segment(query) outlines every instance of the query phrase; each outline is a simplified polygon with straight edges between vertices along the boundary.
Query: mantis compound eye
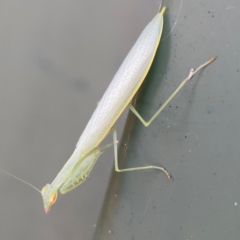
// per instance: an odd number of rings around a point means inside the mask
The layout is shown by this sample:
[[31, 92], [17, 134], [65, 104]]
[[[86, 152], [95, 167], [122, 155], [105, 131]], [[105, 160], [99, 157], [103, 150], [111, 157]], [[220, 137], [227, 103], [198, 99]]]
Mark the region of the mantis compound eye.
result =
[[50, 184], [46, 184], [42, 189], [41, 194], [42, 194], [43, 202], [45, 213], [48, 213], [51, 207], [56, 201], [58, 192], [57, 193], [57, 189], [53, 188]]
[[52, 194], [51, 198], [49, 200], [50, 203], [53, 204], [54, 204], [57, 198], [57, 194], [55, 193], [53, 194]]

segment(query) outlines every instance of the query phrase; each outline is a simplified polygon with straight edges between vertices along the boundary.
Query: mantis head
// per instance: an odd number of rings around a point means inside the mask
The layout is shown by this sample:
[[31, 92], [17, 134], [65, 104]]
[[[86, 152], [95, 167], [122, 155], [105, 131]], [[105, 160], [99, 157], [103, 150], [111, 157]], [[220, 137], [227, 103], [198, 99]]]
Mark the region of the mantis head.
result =
[[58, 195], [57, 189], [53, 188], [52, 187], [50, 184], [46, 184], [42, 189], [41, 194], [42, 194], [44, 209], [45, 213], [48, 213], [51, 207], [55, 202], [57, 198], [57, 193]]

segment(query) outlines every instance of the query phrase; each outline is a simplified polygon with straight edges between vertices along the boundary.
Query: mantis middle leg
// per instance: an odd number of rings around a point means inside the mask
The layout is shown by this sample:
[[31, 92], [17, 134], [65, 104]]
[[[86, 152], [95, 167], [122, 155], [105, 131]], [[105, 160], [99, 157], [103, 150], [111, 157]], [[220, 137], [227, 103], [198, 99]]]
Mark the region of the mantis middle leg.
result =
[[137, 167], [133, 168], [119, 169], [118, 162], [118, 156], [117, 141], [118, 143], [117, 138], [117, 132], [115, 128], [110, 129], [113, 131], [113, 140], [114, 150], [115, 166], [115, 171], [119, 172], [123, 172], [139, 170], [152, 169], [158, 169], [162, 171], [167, 175], [168, 179], [171, 179], [171, 177], [170, 175], [164, 168], [156, 166], [148, 165], [150, 166]]

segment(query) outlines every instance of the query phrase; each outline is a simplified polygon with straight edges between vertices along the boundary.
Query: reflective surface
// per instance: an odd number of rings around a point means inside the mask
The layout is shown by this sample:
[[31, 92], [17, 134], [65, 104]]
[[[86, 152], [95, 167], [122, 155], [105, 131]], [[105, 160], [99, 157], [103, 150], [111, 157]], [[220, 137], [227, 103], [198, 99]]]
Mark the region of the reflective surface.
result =
[[[204, 2], [196, 3], [185, 1], [176, 27], [171, 36], [161, 43], [157, 56], [137, 101], [136, 106], [145, 119], [149, 119], [170, 94], [188, 74], [190, 67], [196, 67], [212, 56], [217, 55], [217, 60], [194, 77], [191, 81], [169, 105], [150, 127], [146, 128], [130, 113], [121, 143], [120, 152], [123, 167], [141, 166], [147, 164], [158, 164], [164, 166], [172, 174], [173, 178], [170, 182], [162, 172], [152, 171], [136, 172], [119, 174], [113, 173], [100, 218], [98, 228], [94, 239], [198, 239], [239, 239], [239, 205], [240, 195], [239, 188], [240, 180], [239, 173], [240, 169], [239, 158], [240, 154], [239, 143], [239, 90], [240, 86], [239, 77], [239, 33], [234, 22], [238, 22], [239, 8], [239, 2], [234, 2], [219, 6], [219, 2]], [[166, 24], [163, 36], [167, 34], [173, 18], [171, 9], [172, 5], [169, 2], [165, 20]]]

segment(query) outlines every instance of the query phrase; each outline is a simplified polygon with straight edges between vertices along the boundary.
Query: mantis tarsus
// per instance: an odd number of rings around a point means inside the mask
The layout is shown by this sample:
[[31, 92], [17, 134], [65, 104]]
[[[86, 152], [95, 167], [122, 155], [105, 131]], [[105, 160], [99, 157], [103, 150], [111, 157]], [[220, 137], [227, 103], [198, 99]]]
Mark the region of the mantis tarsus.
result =
[[[46, 214], [57, 199], [58, 190], [62, 195], [75, 188], [85, 181], [103, 150], [104, 149], [114, 145], [115, 171], [122, 172], [147, 169], [151, 168], [158, 169], [164, 172], [170, 180], [170, 174], [163, 168], [156, 166], [148, 166], [123, 169], [119, 169], [118, 165], [117, 142], [117, 134], [114, 125], [117, 120], [127, 106], [137, 116], [144, 126], [149, 126], [152, 122], [161, 112], [191, 77], [204, 67], [215, 60], [215, 56], [195, 70], [192, 69], [189, 75], [180, 85], [147, 123], [136, 110], [131, 103], [132, 99], [144, 80], [151, 66], [159, 44], [163, 28], [163, 15], [166, 8], [164, 7], [152, 20], [145, 28], [121, 65], [99, 103], [88, 123], [79, 140], [73, 153], [51, 184], [47, 184], [43, 187], [41, 192], [43, 200], [44, 209]], [[111, 130], [113, 133], [113, 143], [102, 147], [98, 146]]]

